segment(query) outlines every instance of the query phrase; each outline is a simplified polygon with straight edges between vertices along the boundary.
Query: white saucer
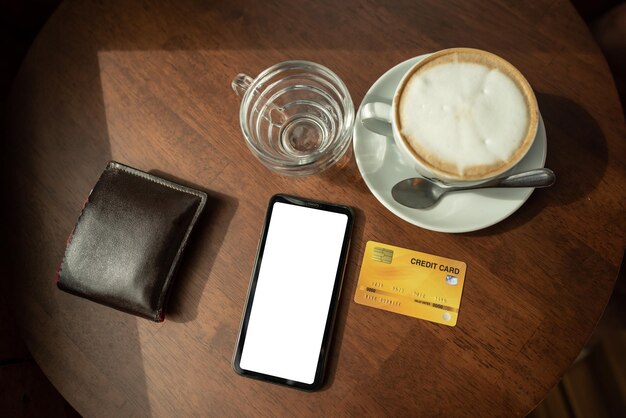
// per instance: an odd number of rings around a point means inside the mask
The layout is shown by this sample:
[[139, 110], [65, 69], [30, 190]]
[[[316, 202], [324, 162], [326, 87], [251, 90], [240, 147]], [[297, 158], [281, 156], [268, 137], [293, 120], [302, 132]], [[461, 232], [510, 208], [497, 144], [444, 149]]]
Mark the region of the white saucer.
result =
[[[492, 189], [451, 193], [444, 196], [435, 206], [425, 209], [414, 209], [406, 207], [396, 202], [391, 195], [392, 186], [404, 179], [418, 176], [411, 164], [403, 159], [391, 137], [386, 137], [372, 132], [365, 128], [360, 119], [361, 109], [366, 103], [383, 101], [390, 104], [396, 88], [402, 77], [411, 66], [429, 54], [425, 54], [408, 60], [393, 67], [376, 81], [365, 96], [358, 111], [354, 129], [353, 142], [354, 153], [357, 164], [365, 183], [373, 194], [386, 208], [399, 217], [412, 224], [429, 230], [452, 233], [468, 232], [486, 228], [499, 222], [514, 213], [528, 198], [535, 189], [529, 188]], [[547, 139], [543, 121], [540, 115], [538, 131], [533, 145], [526, 155], [508, 174], [544, 167], [547, 150]]]

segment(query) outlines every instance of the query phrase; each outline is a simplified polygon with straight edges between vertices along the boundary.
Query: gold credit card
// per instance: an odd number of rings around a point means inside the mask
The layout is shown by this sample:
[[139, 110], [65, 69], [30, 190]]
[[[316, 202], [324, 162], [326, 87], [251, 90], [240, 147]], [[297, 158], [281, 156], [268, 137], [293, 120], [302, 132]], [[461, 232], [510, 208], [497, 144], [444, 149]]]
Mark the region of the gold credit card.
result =
[[366, 247], [355, 296], [355, 302], [364, 305], [385, 310], [450, 326], [456, 326], [467, 265], [463, 262], [368, 240]]

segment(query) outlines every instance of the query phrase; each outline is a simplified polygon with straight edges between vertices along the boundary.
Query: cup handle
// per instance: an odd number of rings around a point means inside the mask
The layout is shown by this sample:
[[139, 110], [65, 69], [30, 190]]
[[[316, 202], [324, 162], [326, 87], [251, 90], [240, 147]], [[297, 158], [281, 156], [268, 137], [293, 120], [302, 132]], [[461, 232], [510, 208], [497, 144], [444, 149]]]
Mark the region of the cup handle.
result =
[[[240, 73], [235, 77], [231, 83], [231, 87], [241, 100], [254, 81], [254, 79], [246, 74]], [[262, 117], [275, 127], [279, 128], [287, 122], [287, 117], [281, 108], [271, 103], [268, 108], [267, 115], [263, 115]]]
[[243, 97], [245, 93], [253, 82], [253, 78], [245, 74], [241, 73], [235, 77], [231, 83], [232, 88], [239, 97]]
[[393, 136], [393, 133], [391, 125], [391, 114], [392, 106], [383, 102], [372, 102], [364, 105], [361, 111], [361, 120], [365, 128], [375, 133], [385, 136]]

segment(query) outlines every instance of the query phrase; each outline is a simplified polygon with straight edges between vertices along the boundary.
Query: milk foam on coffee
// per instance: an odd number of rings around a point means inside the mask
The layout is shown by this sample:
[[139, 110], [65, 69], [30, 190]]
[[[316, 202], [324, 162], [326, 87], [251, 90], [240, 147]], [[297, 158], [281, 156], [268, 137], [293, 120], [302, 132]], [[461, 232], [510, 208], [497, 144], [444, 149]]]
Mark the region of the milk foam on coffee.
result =
[[522, 91], [510, 76], [499, 69], [480, 63], [454, 61], [435, 64], [415, 72], [406, 84], [402, 93], [399, 108], [400, 131], [408, 144], [432, 166], [462, 177], [468, 172], [473, 172], [479, 176], [510, 161], [519, 149], [528, 134], [530, 116], [527, 101]]

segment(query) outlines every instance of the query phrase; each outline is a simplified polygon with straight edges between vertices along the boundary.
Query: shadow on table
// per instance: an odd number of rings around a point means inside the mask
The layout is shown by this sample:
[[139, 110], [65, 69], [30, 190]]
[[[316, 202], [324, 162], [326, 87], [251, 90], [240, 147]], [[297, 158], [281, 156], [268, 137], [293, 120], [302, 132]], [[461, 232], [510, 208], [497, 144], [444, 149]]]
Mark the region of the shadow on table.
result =
[[558, 178], [552, 187], [545, 189], [536, 189], [525, 204], [514, 214], [505, 220], [487, 229], [466, 234], [470, 236], [478, 236], [495, 235], [515, 229], [531, 220], [548, 206], [565, 206], [589, 197], [602, 179], [608, 162], [608, 150], [604, 135], [599, 125], [584, 107], [568, 99], [551, 94], [537, 93], [537, 98], [546, 129], [547, 141], [547, 157], [545, 166], [553, 170]]
[[[7, 272], [1, 283], [25, 343], [39, 366], [55, 387], [77, 411], [84, 415], [126, 415], [151, 415], [142, 356], [141, 340], [147, 338], [145, 333], [140, 334], [137, 318], [59, 291], [55, 285], [55, 274], [62, 260], [67, 240], [91, 189], [111, 157], [109, 138], [96, 46], [81, 39], [76, 42], [53, 28], [37, 41], [36, 49], [47, 53], [27, 55], [15, 80], [2, 123], [0, 178], [3, 188], [3, 217], [2, 250], [12, 256], [2, 258], [3, 270]], [[49, 43], [55, 44], [62, 37], [75, 53], [70, 63], [65, 55], [56, 53]], [[159, 325], [146, 321], [140, 326], [149, 332], [157, 332]], [[19, 405], [27, 401], [25, 394], [24, 399], [6, 400]], [[71, 95], [66, 89], [71, 85]], [[46, 72], [39, 70], [44, 65]]]
[[622, 262], [612, 295], [604, 312], [588, 342], [574, 363], [566, 372], [558, 383], [527, 418], [570, 416], [626, 417], [626, 387], [622, 384], [626, 363], [622, 354], [626, 348], [626, 287], [626, 251], [622, 257]]
[[196, 318], [198, 307], [203, 291], [206, 287], [209, 275], [229, 226], [238, 206], [238, 200], [233, 197], [204, 188], [158, 170], [151, 170], [150, 173], [177, 183], [206, 192], [208, 196], [204, 211], [199, 219], [191, 236], [182, 258], [179, 270], [176, 274], [167, 306], [166, 319], [170, 319], [175, 322], [187, 322]]

